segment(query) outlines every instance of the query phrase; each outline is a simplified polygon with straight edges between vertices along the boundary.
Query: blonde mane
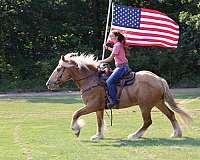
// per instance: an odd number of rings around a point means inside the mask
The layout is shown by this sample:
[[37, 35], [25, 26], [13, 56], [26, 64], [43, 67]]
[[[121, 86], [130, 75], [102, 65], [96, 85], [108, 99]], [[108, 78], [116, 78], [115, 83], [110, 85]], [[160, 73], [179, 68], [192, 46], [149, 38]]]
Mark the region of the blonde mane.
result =
[[[77, 65], [79, 69], [84, 68], [90, 69], [87, 67], [90, 66], [91, 66], [95, 68], [96, 70], [97, 66], [97, 60], [95, 60], [95, 56], [91, 54], [86, 55], [86, 54], [77, 55], [79, 54], [77, 53], [69, 53], [64, 56], [65, 60], [70, 60], [74, 61]], [[65, 61], [64, 63], [66, 63]]]

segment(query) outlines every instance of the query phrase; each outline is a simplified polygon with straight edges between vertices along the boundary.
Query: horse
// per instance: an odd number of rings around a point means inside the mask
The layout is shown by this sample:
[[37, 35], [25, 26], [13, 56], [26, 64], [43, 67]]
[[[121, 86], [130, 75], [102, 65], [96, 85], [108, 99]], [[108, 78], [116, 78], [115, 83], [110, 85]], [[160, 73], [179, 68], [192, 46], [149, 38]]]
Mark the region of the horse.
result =
[[[97, 130], [95, 135], [90, 138], [92, 140], [99, 140], [104, 139], [104, 112], [106, 108], [106, 92], [104, 87], [98, 83], [99, 79], [98, 72], [98, 63], [93, 55], [86, 55], [82, 54], [80, 55], [72, 53], [69, 53], [61, 57], [57, 66], [49, 78], [46, 85], [49, 90], [56, 90], [59, 86], [72, 79], [80, 89], [82, 99], [85, 106], [74, 112], [71, 122], [71, 128], [74, 132], [74, 134], [78, 137], [80, 133], [82, 127], [79, 122], [81, 116], [96, 112], [97, 126]], [[182, 132], [179, 123], [176, 118], [174, 112], [178, 113], [185, 124], [189, 124], [192, 120], [191, 116], [185, 111], [182, 108], [178, 107], [169, 88], [168, 84], [166, 80], [153, 73], [149, 71], [140, 71], [135, 73], [135, 80], [133, 84], [129, 86], [125, 86], [122, 91], [120, 96], [118, 108], [116, 109], [121, 109], [133, 106], [138, 105], [142, 114], [143, 122], [142, 126], [135, 132], [129, 135], [128, 136], [128, 140], [135, 140], [143, 136], [148, 127], [152, 124], [151, 111], [153, 107], [157, 107], [170, 121], [172, 125], [173, 129], [172, 137], [182, 137]]]

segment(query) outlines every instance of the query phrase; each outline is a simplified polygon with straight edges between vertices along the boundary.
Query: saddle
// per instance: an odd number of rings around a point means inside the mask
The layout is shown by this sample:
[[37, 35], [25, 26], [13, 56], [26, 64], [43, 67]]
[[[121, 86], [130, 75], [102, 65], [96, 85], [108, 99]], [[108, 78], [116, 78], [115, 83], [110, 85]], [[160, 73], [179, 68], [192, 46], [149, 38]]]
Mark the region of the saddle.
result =
[[[119, 88], [117, 92], [118, 93], [117, 98], [119, 101], [123, 88], [126, 86], [128, 86], [133, 84], [135, 80], [135, 72], [131, 72], [133, 71], [129, 68], [129, 69], [126, 73], [125, 72], [123, 76], [116, 81], [116, 86], [119, 86]], [[105, 66], [99, 69], [99, 79], [100, 85], [104, 86], [104, 87], [106, 91], [106, 97], [108, 101], [109, 98], [108, 92], [107, 88], [106, 81], [112, 73], [111, 69], [107, 65], [105, 68]]]

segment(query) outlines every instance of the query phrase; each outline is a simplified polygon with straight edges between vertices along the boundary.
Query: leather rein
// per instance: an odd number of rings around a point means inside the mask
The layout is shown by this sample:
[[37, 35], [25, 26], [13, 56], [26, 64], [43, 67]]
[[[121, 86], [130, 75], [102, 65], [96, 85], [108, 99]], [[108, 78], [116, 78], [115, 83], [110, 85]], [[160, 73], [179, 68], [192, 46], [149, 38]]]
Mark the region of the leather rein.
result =
[[[74, 81], [77, 83], [78, 83], [83, 80], [87, 79], [97, 74], [95, 71], [94, 73], [87, 75], [78, 79], [73, 78], [69, 78], [68, 80], [72, 79]], [[93, 88], [97, 87], [98, 86], [99, 86], [98, 82], [97, 84], [89, 87], [85, 89], [81, 89], [80, 87], [81, 95], [82, 95], [86, 92], [92, 89]], [[62, 81], [59, 79], [61, 79], [66, 68], [67, 67], [64, 67], [62, 66], [63, 69], [61, 74], [58, 79], [59, 83], [62, 84]]]
[[[73, 78], [75, 79], [71, 78], [68, 79], [70, 80], [71, 79], [77, 83], [79, 83], [81, 81], [89, 78], [98, 73], [95, 72], [93, 73], [88, 75], [84, 77], [77, 79]], [[82, 90], [80, 87], [81, 95], [82, 95], [87, 92], [96, 87], [101, 86], [103, 86], [98, 83], [95, 85], [91, 86], [86, 89]], [[110, 123], [112, 127], [113, 116], [112, 109], [110, 109], [111, 113], [110, 117], [106, 110], [105, 111], [107, 115], [110, 120]], [[63, 69], [62, 73], [59, 77], [59, 79], [61, 79], [66, 68], [67, 67], [63, 67]]]
[[[98, 81], [96, 84], [88, 87], [89, 88], [84, 89], [80, 88], [81, 94], [82, 95], [88, 91], [89, 91], [94, 88], [99, 86], [99, 85]], [[78, 83], [83, 80], [87, 79], [97, 74], [96, 72], [93, 73], [79, 79], [74, 79], [75, 82]]]

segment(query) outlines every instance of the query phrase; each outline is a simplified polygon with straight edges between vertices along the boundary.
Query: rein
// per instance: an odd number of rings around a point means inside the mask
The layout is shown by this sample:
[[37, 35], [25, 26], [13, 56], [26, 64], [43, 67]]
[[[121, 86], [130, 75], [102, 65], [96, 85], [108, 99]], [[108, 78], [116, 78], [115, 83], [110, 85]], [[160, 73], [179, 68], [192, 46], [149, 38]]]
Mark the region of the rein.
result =
[[110, 117], [107, 111], [105, 110], [107, 116], [110, 120], [110, 124], [112, 127], [113, 121], [113, 116], [112, 107], [110, 110]]
[[86, 79], [91, 77], [97, 73], [95, 72], [93, 73], [88, 75], [88, 76], [80, 78], [81, 79], [74, 79], [74, 81], [79, 82]]
[[[96, 72], [93, 73], [88, 75], [84, 77], [77, 79], [73, 78], [75, 79], [71, 78], [69, 79], [72, 79], [77, 83], [81, 81], [89, 78], [96, 74]], [[110, 125], [112, 126], [113, 119], [113, 115], [112, 108], [110, 110], [110, 117], [107, 111], [105, 109], [105, 111], [107, 115], [110, 120]], [[99, 86], [101, 84], [97, 84], [95, 85], [90, 87], [82, 91], [81, 90], [81, 95], [82, 95], [86, 92], [94, 88]], [[63, 69], [61, 75], [60, 74], [59, 79], [61, 79], [66, 68], [67, 67], [63, 67]]]
[[[80, 78], [81, 79], [77, 79], [73, 78], [75, 79], [71, 78], [69, 79], [73, 79], [75, 82], [79, 82], [88, 78], [94, 75], [95, 75], [95, 71], [94, 73], [88, 75], [88, 76]], [[61, 79], [66, 68], [67, 67], [62, 67], [63, 69], [61, 74], [58, 79], [60, 80]]]
[[[81, 94], [82, 95], [87, 92], [94, 88], [98, 87], [99, 86], [100, 86], [99, 82], [97, 80], [96, 82], [88, 87], [84, 88], [80, 88]], [[79, 80], [74, 79], [75, 82], [78, 83], [81, 81], [89, 78], [96, 75], [95, 71], [94, 73], [88, 75], [88, 76], [78, 79]]]
[[[112, 107], [110, 110], [110, 117], [107, 111], [105, 109], [105, 111], [107, 115], [110, 120], [110, 124], [112, 127], [113, 123], [113, 116]], [[95, 72], [93, 73], [88, 75], [88, 76], [78, 79], [74, 79], [75, 82], [79, 82], [83, 80], [91, 77], [97, 73]], [[90, 87], [82, 91], [81, 94], [82, 96], [85, 92], [89, 91], [94, 88], [99, 86], [101, 84], [97, 84], [95, 85]]]

